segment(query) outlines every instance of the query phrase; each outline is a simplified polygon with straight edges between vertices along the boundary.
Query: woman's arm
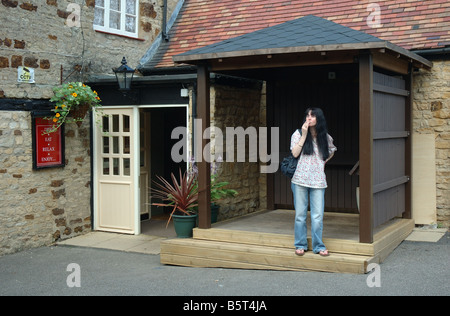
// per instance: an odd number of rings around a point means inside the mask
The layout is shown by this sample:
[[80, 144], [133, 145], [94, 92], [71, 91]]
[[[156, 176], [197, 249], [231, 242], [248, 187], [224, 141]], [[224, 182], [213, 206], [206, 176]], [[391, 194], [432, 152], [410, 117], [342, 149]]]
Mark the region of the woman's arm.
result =
[[306, 138], [308, 131], [309, 123], [307, 122], [305, 122], [302, 127], [302, 130], [301, 137], [298, 143], [296, 143], [293, 147], [291, 152], [294, 157], [297, 158], [300, 154], [302, 150], [304, 144], [306, 140]]

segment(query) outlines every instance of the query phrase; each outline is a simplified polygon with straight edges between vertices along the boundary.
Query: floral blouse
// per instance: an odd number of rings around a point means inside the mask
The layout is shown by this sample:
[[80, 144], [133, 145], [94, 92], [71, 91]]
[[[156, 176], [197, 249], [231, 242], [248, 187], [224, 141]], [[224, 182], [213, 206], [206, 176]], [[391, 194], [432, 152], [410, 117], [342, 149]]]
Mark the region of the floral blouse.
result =
[[[325, 162], [320, 155], [317, 143], [314, 140], [313, 143], [314, 155], [305, 155], [301, 153], [298, 162], [297, 168], [292, 178], [292, 183], [306, 187], [313, 188], [326, 188], [327, 186], [326, 178], [324, 170], [325, 166]], [[297, 129], [291, 137], [291, 150], [300, 141], [301, 135]], [[328, 134], [328, 141], [329, 151], [330, 155], [338, 150], [333, 143], [333, 138]]]

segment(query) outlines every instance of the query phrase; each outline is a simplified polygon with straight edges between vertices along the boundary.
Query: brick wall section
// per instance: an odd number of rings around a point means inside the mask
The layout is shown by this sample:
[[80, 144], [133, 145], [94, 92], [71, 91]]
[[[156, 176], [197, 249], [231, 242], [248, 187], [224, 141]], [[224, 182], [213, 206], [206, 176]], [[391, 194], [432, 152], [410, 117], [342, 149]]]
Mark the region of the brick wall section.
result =
[[66, 166], [62, 168], [56, 168], [37, 170], [32, 170], [32, 143], [31, 120], [30, 112], [10, 112], [0, 111], [0, 244], [0, 255], [16, 252], [25, 249], [48, 245], [57, 240], [69, 238], [90, 231], [91, 226], [90, 211], [90, 174], [89, 137], [88, 126], [85, 122], [79, 129], [75, 124], [67, 124], [66, 129]]
[[433, 61], [433, 66], [432, 71], [421, 71], [414, 76], [414, 92], [413, 127], [415, 132], [431, 134], [435, 134], [436, 160], [436, 165], [437, 215], [438, 225], [446, 227], [450, 227], [450, 61]]

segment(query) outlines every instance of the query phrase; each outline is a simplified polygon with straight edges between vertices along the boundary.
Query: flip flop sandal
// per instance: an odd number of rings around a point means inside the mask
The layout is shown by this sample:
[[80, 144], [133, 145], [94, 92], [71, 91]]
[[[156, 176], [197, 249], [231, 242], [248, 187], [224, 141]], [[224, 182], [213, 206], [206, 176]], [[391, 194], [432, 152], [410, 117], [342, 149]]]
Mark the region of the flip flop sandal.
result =
[[321, 250], [320, 252], [319, 250], [319, 255], [325, 257], [330, 255], [328, 251], [329, 250]]
[[304, 249], [296, 249], [295, 252], [295, 254], [299, 256], [303, 256], [305, 252]]

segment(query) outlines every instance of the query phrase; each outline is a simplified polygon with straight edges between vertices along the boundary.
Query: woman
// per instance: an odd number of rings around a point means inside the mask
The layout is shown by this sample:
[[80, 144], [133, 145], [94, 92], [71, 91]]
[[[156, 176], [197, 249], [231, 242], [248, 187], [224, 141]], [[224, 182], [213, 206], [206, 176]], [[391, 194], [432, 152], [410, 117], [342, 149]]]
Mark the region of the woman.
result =
[[332, 157], [337, 149], [334, 145], [332, 137], [328, 134], [326, 121], [322, 110], [318, 108], [308, 108], [305, 113], [301, 133], [297, 130], [291, 137], [291, 150], [294, 157], [299, 157], [298, 164], [291, 182], [291, 186], [294, 198], [295, 213], [295, 253], [300, 256], [304, 254], [308, 247], [307, 240], [307, 231], [306, 222], [308, 206], [308, 197], [309, 197], [311, 217], [311, 231], [313, 252], [322, 256], [328, 256], [329, 253], [322, 241], [325, 187], [327, 187], [326, 178], [324, 170], [325, 165]]

